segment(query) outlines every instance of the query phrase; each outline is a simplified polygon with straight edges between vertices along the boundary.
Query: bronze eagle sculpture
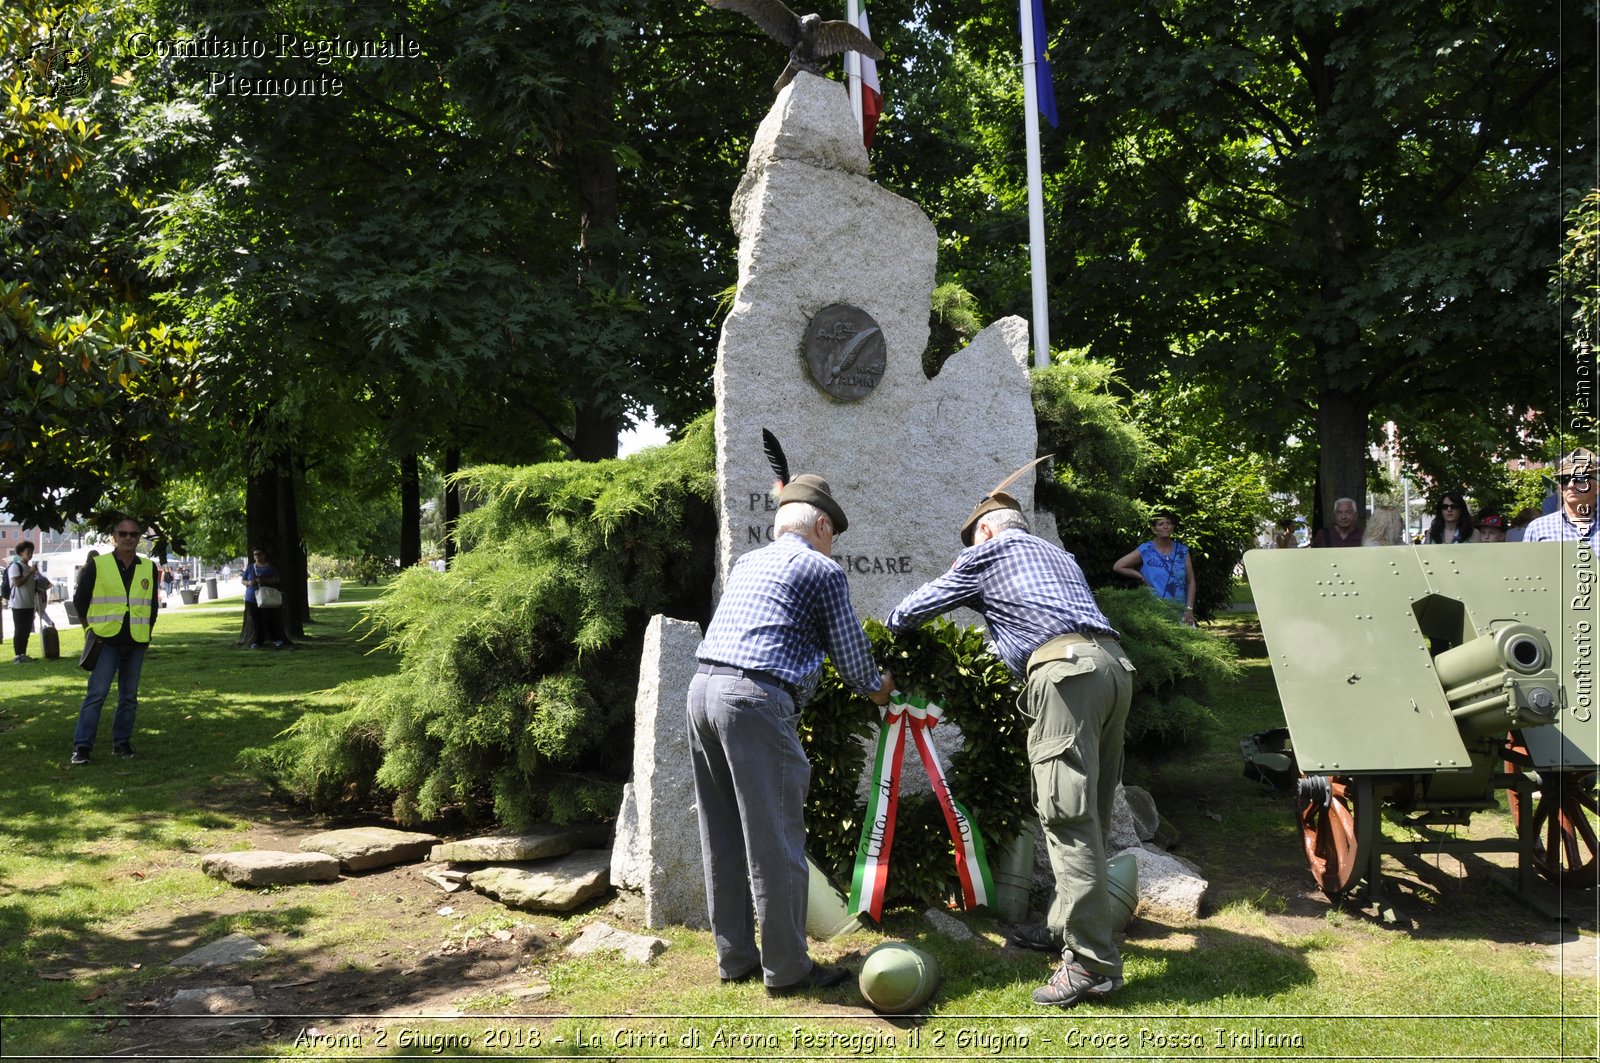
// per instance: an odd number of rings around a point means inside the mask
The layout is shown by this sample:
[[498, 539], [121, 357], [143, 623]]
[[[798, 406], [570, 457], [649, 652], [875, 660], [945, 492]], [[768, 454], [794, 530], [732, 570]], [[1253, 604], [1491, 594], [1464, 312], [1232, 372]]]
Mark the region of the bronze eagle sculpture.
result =
[[743, 13], [764, 30], [768, 35], [791, 49], [788, 64], [774, 85], [775, 93], [780, 92], [801, 69], [822, 77], [821, 60], [846, 51], [855, 51], [875, 60], [886, 59], [885, 53], [856, 26], [841, 20], [824, 21], [819, 14], [796, 15], [780, 0], [705, 0], [709, 7]]

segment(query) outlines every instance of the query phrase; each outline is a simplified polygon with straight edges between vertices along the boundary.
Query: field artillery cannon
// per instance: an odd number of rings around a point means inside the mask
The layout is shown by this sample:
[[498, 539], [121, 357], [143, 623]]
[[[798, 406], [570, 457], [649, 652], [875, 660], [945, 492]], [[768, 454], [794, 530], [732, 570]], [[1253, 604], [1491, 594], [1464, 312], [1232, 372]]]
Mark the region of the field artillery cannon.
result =
[[[1540, 543], [1250, 551], [1245, 561], [1288, 728], [1299, 825], [1313, 876], [1326, 895], [1382, 899], [1381, 856], [1390, 852], [1516, 852], [1519, 894], [1530, 901], [1535, 874], [1570, 888], [1593, 889], [1600, 871], [1596, 790], [1600, 732], [1594, 676], [1595, 600], [1600, 561], [1583, 543]], [[1516, 840], [1462, 840], [1445, 832], [1468, 822], [1473, 812], [1498, 807], [1497, 789], [1507, 789]], [[1399, 842], [1384, 837], [1380, 822], [1386, 809], [1422, 835], [1421, 841]]]

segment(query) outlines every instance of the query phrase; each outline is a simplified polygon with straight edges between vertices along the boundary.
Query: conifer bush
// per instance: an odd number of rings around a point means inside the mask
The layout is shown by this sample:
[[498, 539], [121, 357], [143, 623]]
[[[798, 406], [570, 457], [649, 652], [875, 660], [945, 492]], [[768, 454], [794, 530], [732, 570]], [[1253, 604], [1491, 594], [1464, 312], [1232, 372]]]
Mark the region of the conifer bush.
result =
[[654, 613], [704, 622], [709, 609], [715, 524], [712, 424], [708, 416], [690, 427], [682, 441], [615, 461], [554, 463], [520, 468], [481, 465], [459, 474], [463, 488], [478, 504], [457, 525], [464, 550], [446, 573], [419, 566], [402, 574], [370, 615], [370, 624], [402, 661], [399, 674], [351, 686], [352, 707], [338, 714], [303, 717], [268, 748], [246, 751], [246, 758], [265, 778], [312, 807], [330, 811], [384, 800], [396, 821], [414, 825], [451, 813], [517, 827], [543, 819], [596, 819], [614, 815], [631, 758], [632, 716], [643, 631]]

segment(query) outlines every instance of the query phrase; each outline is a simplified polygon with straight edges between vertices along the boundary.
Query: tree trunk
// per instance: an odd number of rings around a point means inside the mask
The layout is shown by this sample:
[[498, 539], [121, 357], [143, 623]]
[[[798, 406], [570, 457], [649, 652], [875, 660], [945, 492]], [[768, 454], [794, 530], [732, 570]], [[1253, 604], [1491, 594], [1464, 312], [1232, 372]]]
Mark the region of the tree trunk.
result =
[[[298, 510], [292, 463], [286, 451], [278, 451], [262, 466], [249, 474], [246, 487], [246, 549], [263, 548], [278, 572], [284, 601], [280, 613], [284, 633], [289, 641], [303, 636], [309, 610], [306, 586], [306, 557], [298, 523]], [[239, 644], [250, 645], [260, 640], [247, 614], [242, 622]]]
[[618, 435], [621, 420], [616, 416], [594, 408], [579, 406], [576, 410], [576, 421], [573, 450], [575, 459], [582, 461], [597, 461], [616, 457], [618, 449]]
[[282, 547], [280, 553], [272, 557], [279, 571], [280, 589], [283, 593], [282, 620], [285, 634], [288, 639], [304, 636], [304, 627], [310, 618], [307, 585], [307, 553], [298, 522], [298, 494], [293, 467], [285, 454], [277, 465], [277, 520]]
[[1358, 509], [1364, 509], [1370, 406], [1364, 398], [1326, 387], [1320, 394], [1317, 421], [1319, 448], [1319, 501], [1322, 513], [1331, 517], [1335, 501], [1342, 496], [1356, 500]]
[[447, 569], [452, 565], [458, 548], [455, 531], [460, 514], [460, 489], [451, 477], [459, 470], [461, 458], [460, 448], [456, 446], [446, 447], [444, 462], [445, 485], [444, 492], [444, 519], [443, 552]]
[[[622, 286], [628, 269], [618, 246], [618, 169], [613, 147], [617, 140], [615, 121], [617, 85], [615, 45], [604, 37], [588, 48], [582, 64], [582, 81], [574, 93], [582, 126], [576, 137], [573, 158], [580, 214], [579, 252], [583, 263], [582, 280], [587, 287], [616, 290]], [[595, 461], [615, 457], [621, 421], [612, 395], [594, 395], [575, 403], [574, 456], [581, 461]]]
[[[1370, 243], [1369, 223], [1364, 217], [1360, 184], [1346, 176], [1308, 172], [1306, 192], [1308, 236], [1315, 247], [1319, 305], [1311, 329], [1319, 373], [1317, 420], [1319, 455], [1317, 501], [1321, 512], [1315, 531], [1331, 519], [1336, 498], [1351, 497], [1364, 507], [1368, 437], [1371, 401], [1363, 389], [1372, 379], [1373, 352], [1365, 349], [1360, 328], [1347, 307], [1350, 290], [1360, 283], [1363, 253]], [[1330, 60], [1342, 43], [1360, 39], [1366, 15], [1359, 13], [1340, 19], [1325, 15], [1300, 39], [1306, 55], [1306, 75], [1319, 121], [1329, 121], [1338, 103], [1343, 67]]]
[[406, 452], [400, 458], [401, 502], [401, 535], [399, 561], [402, 570], [418, 564], [421, 559], [421, 513], [419, 460], [416, 452]]

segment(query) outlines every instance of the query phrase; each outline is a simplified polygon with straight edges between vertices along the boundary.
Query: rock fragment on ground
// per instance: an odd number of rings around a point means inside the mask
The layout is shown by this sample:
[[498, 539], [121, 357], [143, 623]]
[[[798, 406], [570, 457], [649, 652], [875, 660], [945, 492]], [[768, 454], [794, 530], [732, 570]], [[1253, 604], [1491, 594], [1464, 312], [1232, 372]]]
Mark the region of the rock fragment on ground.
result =
[[538, 1000], [550, 995], [553, 991], [552, 985], [542, 979], [536, 979], [525, 985], [512, 988], [507, 991], [507, 995], [515, 1000], [524, 1001]]
[[244, 933], [235, 933], [196, 949], [172, 961], [172, 966], [202, 968], [227, 965], [259, 958], [267, 954], [267, 949]]
[[523, 833], [490, 835], [439, 844], [432, 847], [429, 859], [436, 862], [477, 863], [525, 862], [559, 856], [606, 842], [610, 839], [610, 828], [604, 824], [579, 824], [567, 826], [548, 825]]
[[337, 858], [321, 853], [296, 853], [266, 850], [250, 850], [240, 852], [208, 855], [202, 858], [201, 868], [204, 873], [234, 885], [250, 887], [334, 880], [338, 878], [341, 864]]
[[1119, 803], [1125, 807], [1134, 822], [1137, 835], [1142, 842], [1148, 842], [1156, 837], [1160, 829], [1161, 818], [1152, 795], [1142, 787], [1122, 785], [1119, 789]]
[[440, 840], [436, 835], [404, 831], [383, 827], [359, 827], [316, 833], [302, 840], [299, 845], [300, 851], [322, 853], [337, 858], [345, 872], [361, 871], [422, 859]]
[[606, 892], [609, 888], [611, 854], [608, 850], [584, 849], [559, 858], [535, 863], [522, 863], [490, 866], [470, 873], [469, 880], [474, 889], [512, 907], [529, 910], [566, 911]]
[[463, 871], [447, 869], [430, 869], [422, 872], [422, 877], [449, 894], [465, 889], [470, 888], [469, 873]]
[[597, 953], [617, 954], [629, 962], [645, 965], [670, 946], [664, 939], [623, 931], [604, 923], [597, 922], [585, 927], [578, 937], [566, 947], [565, 952], [570, 955], [579, 956]]
[[962, 921], [946, 912], [935, 909], [929, 909], [924, 912], [924, 919], [937, 933], [956, 941], [971, 941], [979, 939]]
[[1175, 912], [1190, 918], [1198, 918], [1202, 901], [1209, 883], [1176, 858], [1162, 851], [1148, 848], [1131, 849], [1138, 866], [1139, 911], [1152, 908]]

